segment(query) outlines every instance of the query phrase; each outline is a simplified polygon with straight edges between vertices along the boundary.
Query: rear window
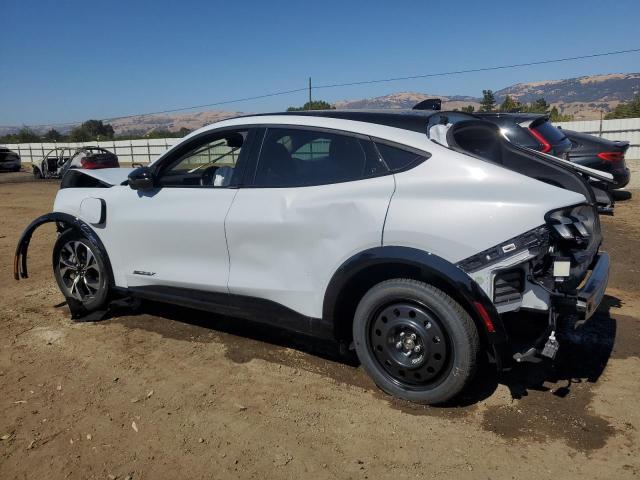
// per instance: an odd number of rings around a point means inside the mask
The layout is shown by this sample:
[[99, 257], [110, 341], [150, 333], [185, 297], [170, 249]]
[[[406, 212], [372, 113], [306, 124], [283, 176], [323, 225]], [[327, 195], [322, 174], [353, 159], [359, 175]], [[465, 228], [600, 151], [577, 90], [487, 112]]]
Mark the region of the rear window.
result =
[[535, 125], [533, 128], [541, 134], [550, 144], [554, 145], [559, 143], [563, 141], [566, 137], [564, 133], [559, 129], [551, 124], [548, 120], [538, 125]]

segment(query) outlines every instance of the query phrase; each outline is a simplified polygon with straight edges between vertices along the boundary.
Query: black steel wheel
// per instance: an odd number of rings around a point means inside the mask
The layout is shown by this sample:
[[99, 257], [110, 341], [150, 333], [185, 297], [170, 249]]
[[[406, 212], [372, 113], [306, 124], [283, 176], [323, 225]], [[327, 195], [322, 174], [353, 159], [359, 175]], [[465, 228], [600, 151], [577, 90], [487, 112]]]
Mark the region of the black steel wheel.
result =
[[464, 308], [445, 293], [431, 285], [408, 279], [394, 279], [380, 283], [367, 292], [358, 305], [354, 319], [353, 332], [356, 350], [363, 367], [381, 389], [395, 396], [412, 401], [431, 404], [444, 402], [458, 395], [470, 381], [475, 371], [480, 343], [476, 326]]
[[370, 347], [381, 367], [395, 379], [399, 379], [401, 383], [418, 386], [429, 384], [441, 374], [446, 368], [450, 359], [450, 351], [448, 339], [439, 319], [425, 307], [416, 303], [402, 302], [395, 302], [388, 305], [375, 314], [370, 324], [369, 335]]

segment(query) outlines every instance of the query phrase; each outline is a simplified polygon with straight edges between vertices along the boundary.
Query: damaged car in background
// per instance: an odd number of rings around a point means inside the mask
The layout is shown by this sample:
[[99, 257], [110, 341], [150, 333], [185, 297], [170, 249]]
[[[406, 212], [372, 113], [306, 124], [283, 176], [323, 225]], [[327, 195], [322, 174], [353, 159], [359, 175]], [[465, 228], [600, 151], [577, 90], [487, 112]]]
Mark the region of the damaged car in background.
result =
[[[382, 390], [400, 398], [427, 404], [447, 402], [469, 385], [484, 355], [502, 369], [515, 362], [551, 360], [562, 347], [562, 325], [589, 320], [602, 300], [608, 280], [609, 256], [600, 250], [602, 240], [596, 197], [584, 171], [571, 163], [510, 143], [492, 123], [475, 119], [452, 123], [440, 138], [426, 111], [344, 111], [332, 110], [246, 116], [221, 121], [190, 134], [148, 167], [133, 169], [71, 170], [64, 176], [51, 213], [35, 219], [21, 235], [15, 254], [15, 278], [26, 278], [28, 245], [37, 226], [55, 221], [59, 234], [53, 250], [53, 272], [74, 318], [99, 319], [114, 299], [130, 297], [174, 304], [242, 318], [336, 342], [345, 351], [354, 349], [364, 369]], [[528, 310], [541, 320], [524, 348], [516, 348], [505, 322], [505, 315]]]
[[439, 138], [444, 138], [444, 133], [450, 124], [462, 121], [486, 121], [498, 126], [503, 136], [514, 144], [543, 153], [547, 158], [555, 157], [587, 168], [576, 169], [587, 176], [594, 190], [600, 209], [600, 213], [613, 214], [614, 201], [612, 191], [625, 186], [629, 181], [630, 173], [625, 163], [624, 155], [629, 143], [627, 142], [611, 141], [586, 134], [565, 130], [555, 126], [551, 123], [549, 115], [536, 113], [500, 112], [486, 112], [470, 113], [455, 111], [441, 111], [441, 99], [428, 99], [415, 105], [412, 109], [433, 112], [427, 128], [440, 124], [436, 130], [441, 129], [437, 134]]
[[103, 148], [95, 146], [84, 146], [82, 147], [58, 147], [49, 151], [40, 162], [33, 164], [33, 174], [36, 179], [53, 179], [62, 178], [68, 169], [89, 169], [118, 168], [119, 164], [118, 157], [113, 153]]

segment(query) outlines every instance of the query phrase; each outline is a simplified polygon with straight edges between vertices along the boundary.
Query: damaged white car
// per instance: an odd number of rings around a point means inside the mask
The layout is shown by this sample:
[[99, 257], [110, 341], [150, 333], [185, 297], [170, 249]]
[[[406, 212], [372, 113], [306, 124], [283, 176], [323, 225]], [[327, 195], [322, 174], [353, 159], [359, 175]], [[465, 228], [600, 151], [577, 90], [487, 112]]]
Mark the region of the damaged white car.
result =
[[[556, 334], [559, 322], [589, 319], [603, 297], [608, 278], [609, 256], [600, 251], [601, 231], [594, 195], [586, 178], [590, 173], [564, 161], [511, 144], [488, 121], [450, 123], [438, 142], [429, 138], [428, 114], [417, 111], [372, 112], [320, 111], [240, 117], [219, 122], [192, 133], [148, 167], [134, 169], [70, 170], [64, 177], [52, 212], [37, 219], [23, 232], [15, 256], [15, 279], [27, 277], [27, 250], [33, 231], [44, 222], [57, 222], [59, 235], [52, 254], [55, 277], [75, 318], [104, 310], [115, 297], [134, 297], [181, 305], [269, 324], [313, 336], [335, 340], [346, 348], [354, 348], [365, 370], [385, 392], [421, 403], [442, 403], [457, 395], [471, 381], [481, 355], [487, 355], [503, 369], [505, 358], [527, 361], [554, 357], [562, 341]], [[545, 329], [522, 350], [508, 353], [511, 341], [502, 321], [507, 312], [530, 310], [546, 316]]]

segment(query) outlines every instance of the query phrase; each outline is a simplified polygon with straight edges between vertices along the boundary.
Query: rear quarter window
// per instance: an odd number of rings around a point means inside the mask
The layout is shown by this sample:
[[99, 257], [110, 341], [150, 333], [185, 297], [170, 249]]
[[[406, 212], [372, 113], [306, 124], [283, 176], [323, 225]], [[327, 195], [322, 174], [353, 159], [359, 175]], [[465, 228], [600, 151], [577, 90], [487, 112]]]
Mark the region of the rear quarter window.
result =
[[412, 168], [422, 162], [429, 158], [430, 154], [423, 152], [416, 151], [401, 147], [393, 146], [377, 141], [375, 144], [380, 154], [390, 171], [395, 172], [406, 170]]

